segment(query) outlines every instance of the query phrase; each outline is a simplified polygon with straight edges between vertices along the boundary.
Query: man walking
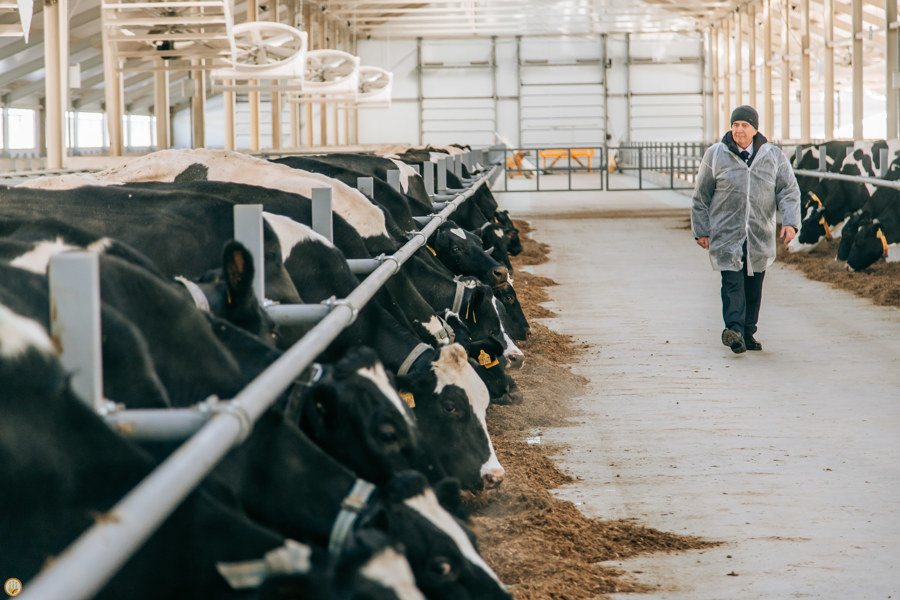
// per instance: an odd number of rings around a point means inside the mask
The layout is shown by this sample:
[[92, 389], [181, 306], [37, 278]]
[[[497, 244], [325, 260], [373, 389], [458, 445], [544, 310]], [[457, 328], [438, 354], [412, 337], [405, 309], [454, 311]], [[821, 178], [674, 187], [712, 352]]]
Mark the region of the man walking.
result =
[[781, 213], [782, 224], [779, 234], [786, 246], [795, 236], [800, 224], [800, 194], [798, 185], [788, 160], [780, 148], [769, 143], [759, 130], [758, 113], [750, 105], [736, 107], [731, 115], [731, 130], [717, 143], [707, 149], [698, 172], [692, 203], [692, 230], [698, 245], [707, 250], [713, 269], [721, 272], [721, 289], [722, 311], [725, 326], [721, 340], [735, 353], [762, 349], [762, 345], [755, 339], [765, 270], [776, 258], [776, 210]]

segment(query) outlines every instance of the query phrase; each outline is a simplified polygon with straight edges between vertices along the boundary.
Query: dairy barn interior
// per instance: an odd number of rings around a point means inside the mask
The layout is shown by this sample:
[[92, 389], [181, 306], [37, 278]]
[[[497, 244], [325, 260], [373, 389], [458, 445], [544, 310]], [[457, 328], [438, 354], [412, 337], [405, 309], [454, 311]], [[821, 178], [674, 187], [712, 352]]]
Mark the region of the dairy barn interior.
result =
[[[0, 0], [0, 528], [0, 578], [7, 596], [34, 600], [104, 598], [439, 600], [680, 600], [883, 599], [900, 597], [900, 369], [900, 250], [900, 96], [900, 22], [896, 0], [618, 0], [246, 0]], [[745, 330], [733, 344], [723, 330], [724, 279], [699, 245], [706, 232], [696, 222], [705, 156], [713, 157], [741, 105], [754, 106], [769, 156], [784, 158], [773, 229], [797, 220], [796, 239], [775, 238], [756, 334]], [[739, 227], [751, 248], [757, 234], [748, 222]]]

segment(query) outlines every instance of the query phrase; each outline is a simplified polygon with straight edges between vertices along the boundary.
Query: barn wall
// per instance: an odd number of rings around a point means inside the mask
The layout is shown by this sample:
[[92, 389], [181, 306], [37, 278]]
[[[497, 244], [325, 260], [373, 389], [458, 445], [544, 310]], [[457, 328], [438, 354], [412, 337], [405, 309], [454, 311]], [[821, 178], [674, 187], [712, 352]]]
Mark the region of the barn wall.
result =
[[359, 143], [401, 142], [406, 143], [447, 143], [461, 140], [475, 144], [492, 144], [496, 131], [516, 146], [570, 146], [602, 144], [608, 133], [610, 143], [653, 140], [694, 141], [703, 140], [702, 39], [699, 35], [614, 35], [456, 40], [360, 40], [358, 47], [362, 62], [388, 69], [395, 73], [392, 108], [360, 111]]

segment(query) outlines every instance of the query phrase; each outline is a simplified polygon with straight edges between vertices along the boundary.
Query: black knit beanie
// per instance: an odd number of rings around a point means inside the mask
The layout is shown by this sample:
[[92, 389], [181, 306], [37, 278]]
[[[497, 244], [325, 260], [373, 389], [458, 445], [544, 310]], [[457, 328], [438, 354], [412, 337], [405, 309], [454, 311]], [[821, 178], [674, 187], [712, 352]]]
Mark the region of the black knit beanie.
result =
[[734, 109], [731, 115], [731, 121], [732, 125], [736, 121], [744, 121], [750, 124], [754, 129], [759, 130], [759, 119], [757, 111], [751, 106], [745, 104]]

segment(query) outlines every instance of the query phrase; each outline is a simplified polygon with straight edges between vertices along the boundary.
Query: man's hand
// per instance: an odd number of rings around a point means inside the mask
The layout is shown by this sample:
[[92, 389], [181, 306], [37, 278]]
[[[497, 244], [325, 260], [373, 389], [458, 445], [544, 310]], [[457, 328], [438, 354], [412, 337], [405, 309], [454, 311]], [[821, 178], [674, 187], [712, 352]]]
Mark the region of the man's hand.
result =
[[782, 226], [780, 230], [779, 236], [784, 239], [784, 245], [786, 246], [793, 240], [796, 235], [796, 229], [792, 226]]
[[698, 245], [707, 250], [709, 249], [709, 239], [708, 235], [703, 237], [699, 237], [696, 241]]

